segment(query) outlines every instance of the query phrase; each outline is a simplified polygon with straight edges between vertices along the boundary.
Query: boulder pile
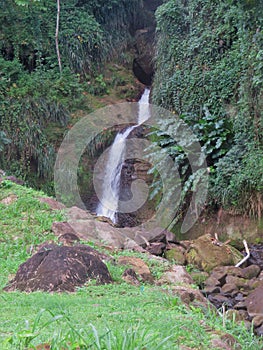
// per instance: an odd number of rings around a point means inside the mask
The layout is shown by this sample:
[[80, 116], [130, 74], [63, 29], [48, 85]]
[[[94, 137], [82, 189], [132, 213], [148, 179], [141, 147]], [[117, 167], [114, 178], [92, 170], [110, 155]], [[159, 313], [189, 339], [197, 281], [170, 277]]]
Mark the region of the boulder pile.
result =
[[245, 322], [249, 328], [253, 325], [256, 334], [263, 336], [263, 272], [258, 265], [250, 265], [244, 268], [229, 266], [221, 266], [213, 269], [209, 277], [205, 280], [204, 285], [203, 294], [207, 297], [209, 301], [219, 309], [226, 311], [226, 316], [230, 317], [238, 322], [241, 321]]

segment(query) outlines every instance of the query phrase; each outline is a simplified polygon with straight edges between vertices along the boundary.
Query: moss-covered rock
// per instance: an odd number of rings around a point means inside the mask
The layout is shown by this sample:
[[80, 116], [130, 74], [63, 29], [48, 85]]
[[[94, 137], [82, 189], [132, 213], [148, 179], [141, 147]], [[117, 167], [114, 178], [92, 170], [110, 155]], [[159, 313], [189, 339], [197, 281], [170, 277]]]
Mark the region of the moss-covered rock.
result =
[[179, 246], [175, 246], [171, 249], [166, 251], [165, 254], [165, 258], [170, 261], [174, 262], [176, 264], [181, 265], [185, 265], [186, 261], [185, 253], [184, 249], [181, 246], [177, 245]]
[[213, 238], [210, 234], [206, 234], [193, 241], [188, 250], [186, 254], [187, 263], [195, 266], [204, 271], [209, 272], [216, 266], [235, 265], [244, 257], [238, 250], [231, 246], [226, 244], [221, 244]]

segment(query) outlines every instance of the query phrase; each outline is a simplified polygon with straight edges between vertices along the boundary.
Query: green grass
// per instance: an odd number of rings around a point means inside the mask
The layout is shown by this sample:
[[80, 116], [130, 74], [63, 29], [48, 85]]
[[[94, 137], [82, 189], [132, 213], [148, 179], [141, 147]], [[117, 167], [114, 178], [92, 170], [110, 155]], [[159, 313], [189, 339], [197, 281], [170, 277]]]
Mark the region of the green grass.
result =
[[[68, 349], [138, 350], [171, 349], [180, 349], [181, 344], [194, 349], [211, 349], [210, 341], [212, 332], [227, 332], [233, 335], [240, 343], [243, 349], [261, 349], [262, 345], [259, 339], [255, 338], [251, 332], [233, 322], [226, 321], [224, 327], [222, 318], [220, 314], [210, 310], [202, 310], [196, 307], [186, 307], [176, 295], [167, 286], [159, 287], [147, 284], [142, 284], [138, 287], [129, 285], [121, 280], [121, 275], [125, 267], [108, 263], [109, 269], [115, 282], [111, 285], [99, 286], [92, 284], [78, 289], [74, 294], [60, 293], [49, 294], [40, 292], [28, 294], [20, 292], [7, 293], [0, 290], [0, 349], [34, 349], [40, 344], [47, 344], [53, 350]], [[37, 198], [42, 194], [31, 189], [19, 186], [9, 182], [5, 182], [0, 185], [0, 200], [12, 194], [17, 196], [17, 200], [7, 206], [0, 203], [0, 288], [4, 287], [8, 280], [16, 271], [19, 265], [28, 258], [33, 247], [49, 239], [55, 239], [51, 231], [52, 222], [64, 219], [63, 212], [50, 210], [47, 205], [40, 203]], [[155, 261], [148, 261], [152, 274], [158, 279], [166, 267]], [[135, 254], [147, 260], [145, 254]], [[115, 256], [126, 254], [126, 252], [118, 252]]]
[[0, 287], [6, 284], [9, 274], [14, 274], [20, 264], [26, 260], [30, 256], [30, 252], [39, 244], [55, 237], [51, 232], [51, 226], [53, 221], [62, 221], [64, 216], [62, 212], [55, 211], [51, 211], [45, 203], [41, 203], [37, 198], [45, 195], [30, 188], [22, 187], [9, 181], [5, 181], [0, 184], [0, 201], [14, 194], [17, 198], [11, 205], [0, 204], [0, 266], [1, 270], [0, 277]]

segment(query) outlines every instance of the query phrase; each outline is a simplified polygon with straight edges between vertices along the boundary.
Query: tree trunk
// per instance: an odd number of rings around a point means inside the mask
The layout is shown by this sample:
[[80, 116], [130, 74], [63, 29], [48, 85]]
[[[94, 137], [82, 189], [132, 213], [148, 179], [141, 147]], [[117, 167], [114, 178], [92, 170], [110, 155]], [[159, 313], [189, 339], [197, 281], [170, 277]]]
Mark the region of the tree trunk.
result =
[[59, 48], [58, 35], [59, 37], [59, 28], [60, 12], [60, 0], [57, 0], [57, 14], [56, 29], [55, 38], [56, 46], [56, 50], [58, 62], [60, 74], [62, 74], [62, 69], [60, 53]]

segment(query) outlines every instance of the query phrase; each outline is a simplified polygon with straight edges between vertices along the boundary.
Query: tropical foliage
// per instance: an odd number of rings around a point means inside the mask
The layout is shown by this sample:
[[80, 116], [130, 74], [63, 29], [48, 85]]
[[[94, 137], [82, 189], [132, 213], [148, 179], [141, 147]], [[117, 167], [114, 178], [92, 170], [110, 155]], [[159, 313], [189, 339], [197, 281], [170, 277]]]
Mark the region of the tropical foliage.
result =
[[[58, 36], [62, 67], [62, 75], [59, 70], [55, 44], [56, 21], [57, 15], [57, 2], [52, 0], [0, 0], [0, 36], [1, 40], [0, 49], [0, 105], [0, 123], [2, 131], [0, 138], [0, 167], [26, 179], [35, 172], [37, 178], [52, 179], [52, 169], [54, 162], [56, 146], [63, 137], [63, 133], [69, 125], [71, 112], [82, 104], [84, 90], [96, 95], [108, 92], [101, 73], [104, 62], [118, 56], [124, 61], [124, 51], [131, 41], [130, 33], [141, 18], [135, 14], [141, 13], [142, 0], [124, 0], [98, 1], [78, 0], [60, 1], [59, 31]], [[88, 85], [94, 77], [94, 86]]]
[[[260, 218], [263, 211], [263, 181], [262, 174], [263, 142], [262, 99], [263, 67], [262, 0], [224, 0], [219, 2], [214, 0], [167, 0], [156, 12], [157, 23], [155, 64], [156, 70], [152, 92], [153, 103], [178, 114], [196, 135], [206, 156], [207, 164], [210, 170], [210, 187], [208, 203], [212, 208], [222, 207]], [[72, 123], [71, 113], [82, 105], [86, 92], [93, 95], [108, 94], [108, 89], [103, 72], [104, 63], [117, 57], [121, 62], [126, 60], [126, 50], [133, 47], [132, 36], [137, 28], [147, 27], [152, 20], [143, 9], [143, 0], [60, 0], [59, 43], [62, 67], [62, 75], [58, 66], [55, 38], [57, 11], [57, 2], [53, 0], [0, 0], [0, 49], [0, 126], [0, 167], [28, 179], [28, 175], [33, 173], [44, 181], [51, 180], [56, 148]], [[182, 193], [186, 203], [191, 197], [193, 190], [202, 174], [192, 174], [186, 154], [178, 143], [161, 131], [169, 121], [160, 119], [160, 129], [151, 135], [152, 140], [166, 150], [177, 164], [184, 187]], [[155, 186], [152, 193], [160, 196], [161, 182], [157, 173]]]
[[[210, 169], [210, 189], [209, 204], [216, 207], [221, 206], [243, 213], [258, 217], [262, 216], [263, 206], [263, 138], [262, 92], [263, 74], [263, 44], [262, 21], [263, 7], [262, 1], [234, 0], [215, 1], [207, 0], [170, 0], [157, 9], [157, 37], [156, 70], [153, 93], [153, 102], [179, 114], [182, 119], [189, 125], [197, 136], [207, 157], [207, 162]], [[185, 164], [182, 154], [176, 149], [174, 141], [169, 140], [170, 154], [181, 163]]]

